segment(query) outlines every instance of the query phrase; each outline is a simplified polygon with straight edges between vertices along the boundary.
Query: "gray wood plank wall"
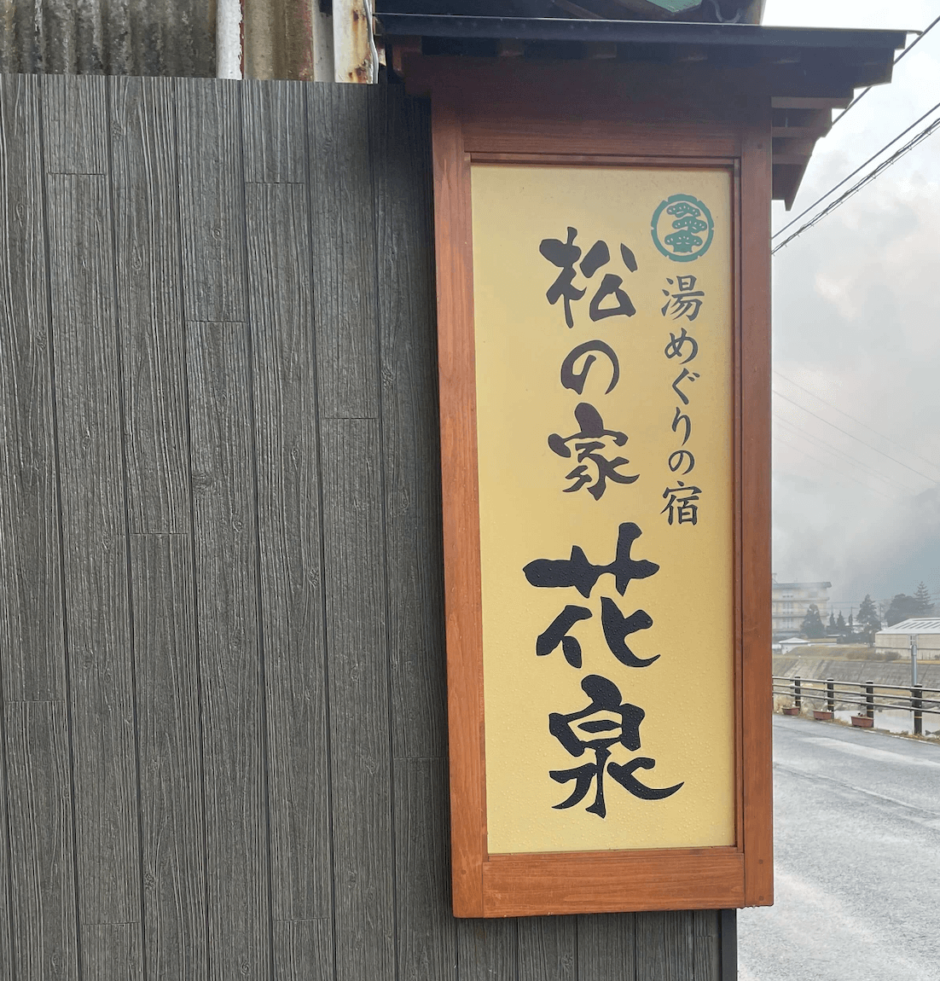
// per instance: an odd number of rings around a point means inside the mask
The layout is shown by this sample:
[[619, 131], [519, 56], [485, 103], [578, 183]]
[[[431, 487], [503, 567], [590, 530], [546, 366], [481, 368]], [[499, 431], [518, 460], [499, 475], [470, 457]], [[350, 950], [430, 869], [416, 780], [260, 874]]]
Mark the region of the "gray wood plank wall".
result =
[[456, 921], [450, 913], [443, 610], [428, 107], [392, 87], [147, 78], [0, 76], [0, 977], [14, 981], [230, 981], [720, 981], [719, 913], [587, 916], [514, 921]]

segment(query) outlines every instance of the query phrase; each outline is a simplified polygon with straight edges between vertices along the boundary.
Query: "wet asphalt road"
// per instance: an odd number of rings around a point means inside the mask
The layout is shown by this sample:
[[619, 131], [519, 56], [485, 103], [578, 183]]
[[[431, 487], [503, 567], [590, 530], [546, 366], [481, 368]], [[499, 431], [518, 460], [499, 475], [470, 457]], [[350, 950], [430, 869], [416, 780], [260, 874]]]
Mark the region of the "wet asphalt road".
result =
[[739, 981], [857, 981], [940, 981], [940, 745], [774, 715], [775, 907], [739, 912]]

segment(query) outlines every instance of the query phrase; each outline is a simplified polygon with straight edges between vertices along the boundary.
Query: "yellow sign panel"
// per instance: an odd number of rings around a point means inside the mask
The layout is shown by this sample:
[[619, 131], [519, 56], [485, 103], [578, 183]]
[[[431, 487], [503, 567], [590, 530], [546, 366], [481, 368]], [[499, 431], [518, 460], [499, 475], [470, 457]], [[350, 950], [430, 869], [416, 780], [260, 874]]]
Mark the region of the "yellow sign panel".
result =
[[482, 592], [487, 837], [489, 854], [734, 845], [732, 403], [732, 277], [731, 176], [728, 170], [476, 165], [472, 169], [473, 245]]

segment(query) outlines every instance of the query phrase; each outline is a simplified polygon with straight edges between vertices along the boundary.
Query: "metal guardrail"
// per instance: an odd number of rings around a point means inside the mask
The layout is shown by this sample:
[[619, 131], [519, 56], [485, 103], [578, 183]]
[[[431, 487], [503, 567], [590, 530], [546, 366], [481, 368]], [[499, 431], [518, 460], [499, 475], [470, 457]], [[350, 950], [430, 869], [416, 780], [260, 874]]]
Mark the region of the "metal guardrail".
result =
[[773, 694], [792, 697], [795, 708], [800, 709], [804, 700], [822, 702], [826, 707], [824, 711], [835, 713], [836, 705], [857, 706], [864, 709], [864, 715], [873, 721], [876, 708], [910, 711], [913, 716], [914, 735], [923, 735], [923, 714], [940, 715], [940, 689], [928, 688], [918, 684], [909, 686], [893, 686], [877, 685], [873, 682], [858, 683], [837, 681], [830, 679], [773, 676]]

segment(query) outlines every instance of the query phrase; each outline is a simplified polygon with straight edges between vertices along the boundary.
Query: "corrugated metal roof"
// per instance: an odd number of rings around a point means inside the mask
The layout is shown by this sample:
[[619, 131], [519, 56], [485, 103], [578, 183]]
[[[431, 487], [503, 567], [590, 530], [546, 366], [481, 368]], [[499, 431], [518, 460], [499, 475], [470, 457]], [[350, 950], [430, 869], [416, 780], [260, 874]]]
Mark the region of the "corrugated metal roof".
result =
[[876, 636], [895, 634], [940, 634], [940, 618], [911, 618], [880, 630]]
[[215, 75], [215, 0], [124, 0], [118, 3], [104, 0], [15, 0], [0, 4], [0, 71], [12, 73], [202, 76]]

